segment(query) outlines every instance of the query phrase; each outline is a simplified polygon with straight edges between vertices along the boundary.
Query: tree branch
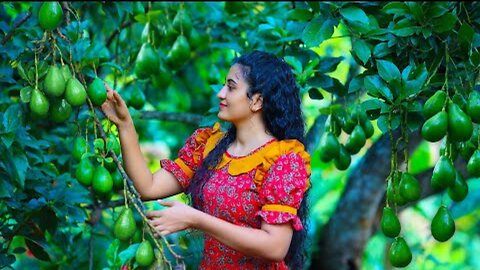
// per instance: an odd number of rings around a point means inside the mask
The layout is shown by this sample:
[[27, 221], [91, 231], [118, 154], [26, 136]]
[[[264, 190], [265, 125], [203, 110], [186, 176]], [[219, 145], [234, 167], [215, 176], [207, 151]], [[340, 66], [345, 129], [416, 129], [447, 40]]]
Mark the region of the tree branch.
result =
[[190, 124], [199, 125], [204, 116], [198, 114], [188, 113], [171, 112], [151, 111], [141, 111], [140, 114], [140, 119], [160, 120], [173, 121], [182, 122]]
[[319, 141], [323, 133], [324, 128], [326, 119], [326, 115], [319, 115], [315, 120], [313, 125], [312, 126], [308, 131], [305, 137], [306, 149], [308, 153], [313, 153], [314, 149], [315, 150], [319, 143]]
[[123, 29], [128, 27], [132, 25], [135, 22], [131, 21], [127, 21], [122, 24], [119, 29], [117, 29], [111, 33], [109, 37], [107, 39], [106, 43], [106, 47], [109, 47], [111, 43], [117, 34], [119, 34]]
[[[443, 190], [437, 191], [432, 189], [431, 184], [431, 179], [433, 172], [433, 168], [430, 169], [414, 176], [419, 182], [422, 190], [420, 199], [415, 203], [420, 201], [433, 195], [438, 194], [445, 191]], [[383, 210], [385, 199], [384, 195], [377, 208], [377, 212], [371, 231], [373, 235], [378, 229], [380, 222], [381, 217]], [[466, 165], [468, 161], [466, 161], [462, 158], [458, 158], [454, 163], [455, 169], [460, 172], [463, 176], [467, 175]], [[399, 212], [403, 211], [411, 206], [410, 203], [398, 208]], [[473, 177], [469, 179], [474, 179]]]
[[[384, 196], [386, 187], [385, 180], [388, 176], [390, 172], [390, 155], [391, 149], [388, 135], [382, 135], [368, 151], [362, 159], [352, 171], [344, 191], [339, 201], [336, 209], [326, 226], [322, 229], [317, 242], [318, 252], [312, 255], [312, 260], [311, 269], [322, 269], [327, 270], [331, 269], [340, 270], [360, 269], [362, 255], [366, 244], [372, 233], [372, 229], [377, 213], [378, 206], [380, 205]], [[412, 152], [422, 140], [421, 135], [417, 132], [409, 135], [409, 148]], [[399, 161], [403, 158], [401, 146], [398, 150], [399, 156]], [[396, 130], [394, 138], [399, 138], [399, 132]]]
[[31, 17], [32, 13], [29, 11], [22, 19], [18, 21], [4, 38], [1, 43], [3, 45], [5, 45], [8, 40], [13, 36], [13, 34], [18, 27], [19, 27]]
[[69, 14], [70, 9], [68, 5], [68, 2], [64, 1], [62, 1], [61, 3], [60, 1], [63, 10], [64, 12], [65, 15], [66, 13], [65, 20], [67, 25], [71, 24], [70, 23], [70, 12]]

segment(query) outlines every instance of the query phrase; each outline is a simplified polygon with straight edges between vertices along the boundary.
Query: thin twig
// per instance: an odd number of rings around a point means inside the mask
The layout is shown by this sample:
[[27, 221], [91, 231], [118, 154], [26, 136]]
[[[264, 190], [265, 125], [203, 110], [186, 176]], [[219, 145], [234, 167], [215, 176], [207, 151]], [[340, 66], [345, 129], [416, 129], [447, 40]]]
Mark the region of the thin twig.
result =
[[106, 45], [107, 49], [109, 47], [115, 36], [121, 32], [121, 30], [130, 26], [135, 22], [131, 21], [127, 21], [122, 24], [119, 29], [117, 29], [111, 33], [109, 37], [107, 38]]
[[64, 1], [62, 1], [61, 4], [63, 11], [64, 9], [64, 14], [66, 14], [65, 19], [67, 25], [71, 24], [70, 23], [70, 12], [69, 14], [70, 8], [68, 6], [68, 2]]
[[[127, 184], [125, 188], [127, 190], [127, 194], [134, 207], [143, 219], [147, 220], [145, 213], [146, 209], [141, 200], [141, 197], [134, 187], [133, 181], [128, 177], [116, 155], [111, 149], [108, 154], [112, 157], [117, 165], [117, 167]], [[101, 137], [106, 141], [107, 137], [97, 116], [94, 113], [93, 118], [98, 128]], [[165, 242], [167, 247], [171, 253], [177, 261], [184, 259], [182, 257], [174, 252], [171, 246], [166, 239], [166, 238], [159, 234], [161, 239]], [[148, 222], [146, 222], [152, 234], [154, 233], [158, 233], [152, 225]], [[87, 99], [89, 105], [91, 110], [94, 110], [93, 105], [89, 99]], [[161, 250], [161, 245], [154, 240], [155, 245]], [[171, 268], [170, 262], [166, 261], [167, 263]]]
[[18, 27], [19, 27], [26, 21], [31, 17], [32, 13], [30, 11], [19, 21], [18, 21], [10, 31], [4, 38], [1, 43], [3, 44], [1, 45], [5, 45], [8, 40], [13, 36], [13, 34]]
[[140, 118], [142, 119], [159, 120], [176, 121], [191, 124], [199, 125], [202, 120], [205, 117], [199, 114], [189, 113], [172, 112], [152, 111], [141, 111], [140, 114]]

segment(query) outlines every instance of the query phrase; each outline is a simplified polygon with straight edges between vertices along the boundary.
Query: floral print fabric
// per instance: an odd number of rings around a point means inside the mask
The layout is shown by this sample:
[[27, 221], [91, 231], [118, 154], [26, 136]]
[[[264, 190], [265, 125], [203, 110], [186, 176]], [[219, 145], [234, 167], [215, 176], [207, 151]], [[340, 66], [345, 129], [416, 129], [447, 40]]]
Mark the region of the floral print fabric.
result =
[[[270, 224], [280, 224], [290, 222], [294, 230], [301, 230], [303, 227], [300, 220], [296, 215], [296, 211], [299, 207], [305, 191], [308, 186], [309, 171], [306, 165], [310, 162], [305, 160], [305, 153], [300, 154], [293, 152], [281, 154], [263, 177], [261, 186], [256, 185], [254, 180], [258, 167], [253, 167], [250, 171], [236, 175], [231, 175], [228, 170], [230, 163], [215, 170], [204, 186], [204, 199], [202, 211], [211, 215], [240, 226], [256, 228], [260, 228], [262, 220]], [[285, 262], [269, 262], [251, 256], [247, 256], [223, 244], [212, 237], [205, 235], [204, 254], [199, 269], [287, 269]], [[199, 140], [199, 137], [207, 138], [206, 133], [211, 133], [212, 129], [206, 128], [196, 130], [188, 139], [178, 154], [178, 159], [174, 161], [166, 159], [160, 161], [162, 168], [170, 172], [177, 178], [184, 190], [189, 186], [192, 174], [201, 164], [206, 140]], [[248, 155], [253, 155], [259, 151], [269, 152], [267, 148], [276, 146], [277, 141], [273, 140], [258, 148]], [[240, 157], [233, 157], [226, 152], [227, 157], [238, 161], [249, 156]]]

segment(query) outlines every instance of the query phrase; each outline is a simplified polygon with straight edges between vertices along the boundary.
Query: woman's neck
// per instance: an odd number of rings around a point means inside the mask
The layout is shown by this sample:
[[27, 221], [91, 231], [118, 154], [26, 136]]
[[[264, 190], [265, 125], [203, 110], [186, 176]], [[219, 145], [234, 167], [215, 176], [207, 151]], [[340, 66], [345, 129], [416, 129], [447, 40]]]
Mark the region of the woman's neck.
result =
[[229, 152], [233, 154], [240, 155], [248, 154], [251, 151], [261, 146], [270, 140], [275, 139], [273, 135], [267, 133], [266, 128], [262, 121], [248, 121], [242, 124], [236, 124], [236, 138], [229, 148]]

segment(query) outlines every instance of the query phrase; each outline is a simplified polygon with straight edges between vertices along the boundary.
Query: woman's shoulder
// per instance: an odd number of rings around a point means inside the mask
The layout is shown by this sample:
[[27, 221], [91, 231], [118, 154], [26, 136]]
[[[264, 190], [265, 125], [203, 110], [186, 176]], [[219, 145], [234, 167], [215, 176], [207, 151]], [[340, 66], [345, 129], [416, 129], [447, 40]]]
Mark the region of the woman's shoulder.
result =
[[258, 186], [262, 185], [264, 178], [268, 173], [273, 166], [277, 164], [285, 163], [286, 161], [293, 166], [293, 162], [299, 166], [304, 166], [308, 178], [311, 173], [310, 159], [310, 155], [306, 150], [304, 145], [299, 140], [293, 139], [288, 139], [286, 140], [280, 140], [276, 141], [268, 146], [262, 157], [262, 161], [256, 173], [255, 181]]
[[265, 153], [265, 158], [273, 164], [278, 158], [286, 156], [293, 155], [301, 157], [306, 163], [310, 164], [310, 155], [307, 151], [303, 143], [298, 140], [294, 139], [287, 139], [281, 140], [276, 141], [270, 145], [269, 145], [268, 149]]
[[213, 126], [201, 127], [197, 128], [190, 137], [196, 141], [197, 143], [204, 144], [213, 136], [217, 137], [218, 136], [222, 134], [221, 127], [219, 122], [216, 122]]

